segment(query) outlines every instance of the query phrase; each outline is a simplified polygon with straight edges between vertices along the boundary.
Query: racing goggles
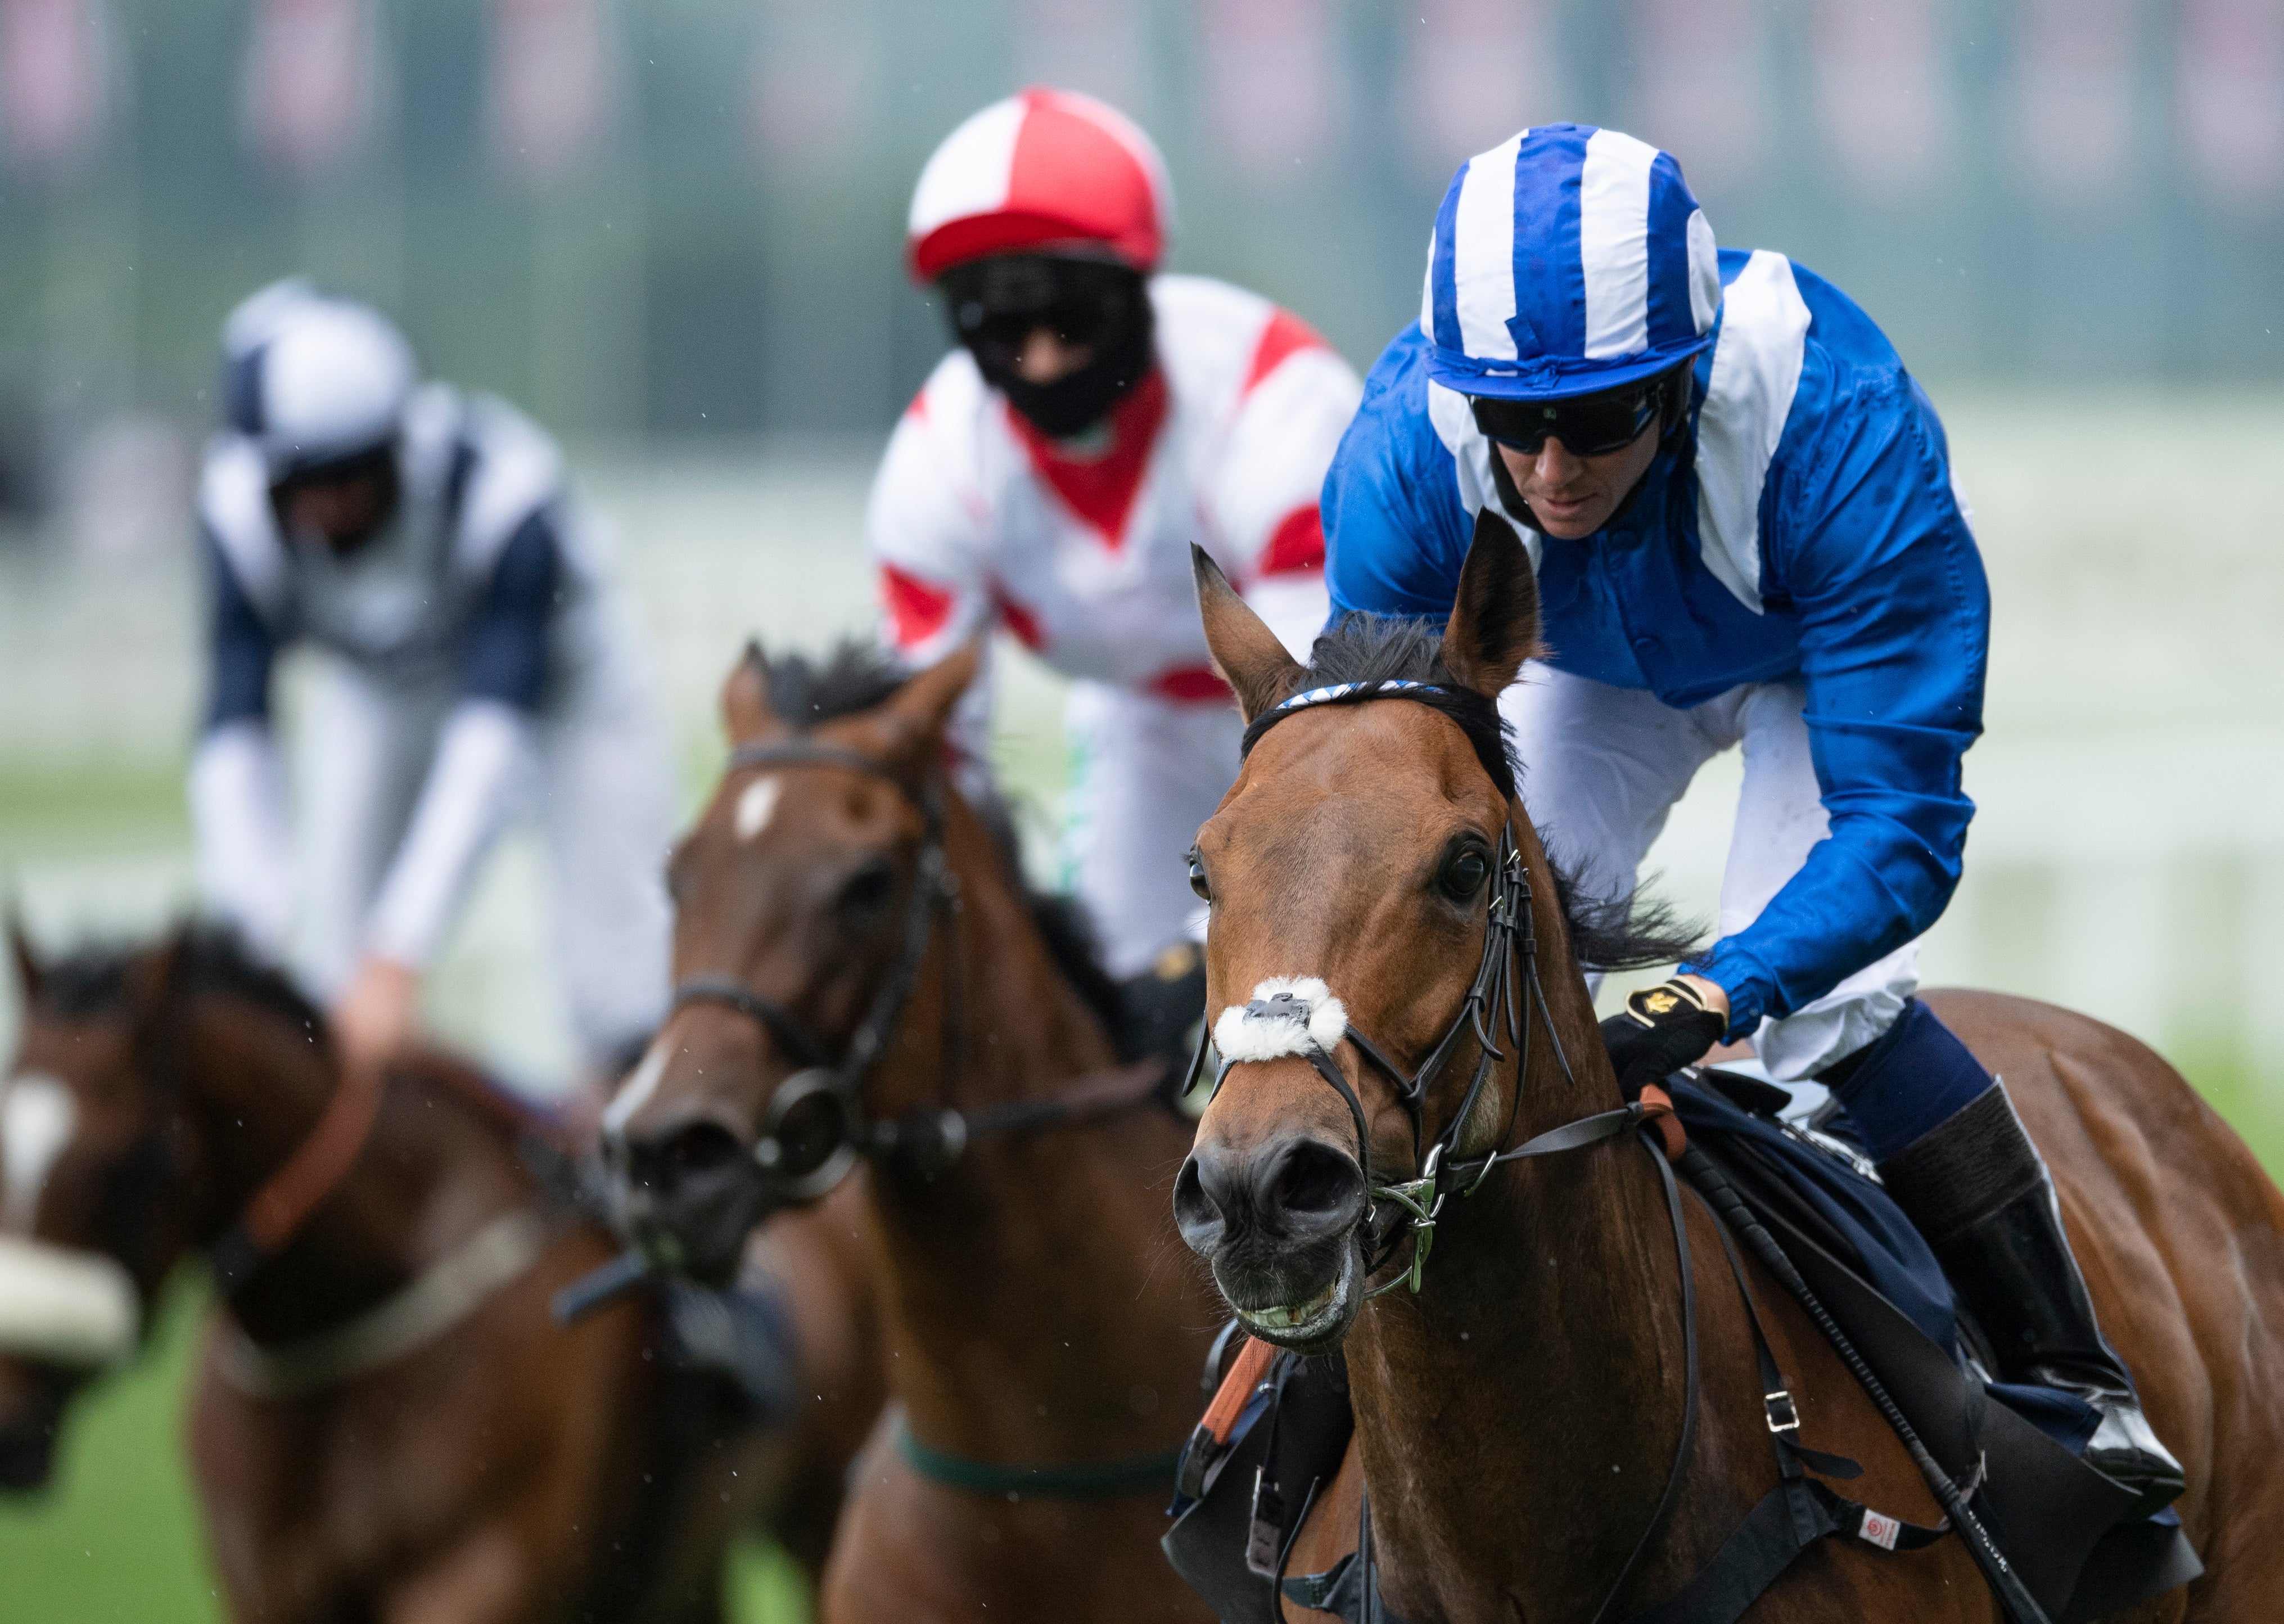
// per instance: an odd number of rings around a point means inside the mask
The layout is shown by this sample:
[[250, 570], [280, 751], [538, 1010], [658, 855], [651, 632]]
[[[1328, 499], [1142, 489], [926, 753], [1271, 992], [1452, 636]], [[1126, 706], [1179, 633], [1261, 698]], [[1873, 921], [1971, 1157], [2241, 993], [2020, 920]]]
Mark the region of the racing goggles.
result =
[[1613, 453], [1631, 444], [1660, 417], [1674, 373], [1670, 372], [1646, 381], [1576, 398], [1555, 401], [1519, 400], [1486, 396], [1469, 397], [1477, 428], [1494, 442], [1532, 456], [1537, 455], [1550, 438], [1558, 439], [1574, 457], [1593, 457]]
[[1112, 344], [1131, 319], [1142, 291], [1139, 275], [1122, 264], [1036, 255], [997, 255], [951, 268], [939, 279], [956, 339], [984, 361], [1012, 364], [1034, 330], [1047, 329], [1065, 344], [1101, 351]]

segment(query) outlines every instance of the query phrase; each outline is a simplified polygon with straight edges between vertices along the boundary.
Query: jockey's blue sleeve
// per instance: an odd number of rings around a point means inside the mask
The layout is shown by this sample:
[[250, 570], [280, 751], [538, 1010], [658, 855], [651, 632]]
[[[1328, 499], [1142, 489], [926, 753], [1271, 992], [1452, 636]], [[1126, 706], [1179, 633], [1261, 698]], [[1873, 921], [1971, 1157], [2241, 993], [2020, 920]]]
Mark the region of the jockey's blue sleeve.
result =
[[[1761, 1017], [1788, 1015], [1933, 924], [1956, 887], [1972, 804], [1961, 791], [1960, 757], [1980, 732], [1989, 618], [1988, 589], [1975, 544], [1952, 490], [1943, 433], [1931, 406], [1899, 366], [1847, 366], [1811, 342], [1760, 507], [1764, 612], [1787, 619], [1795, 631], [1813, 762], [1831, 832], [1753, 923], [1692, 965], [1730, 993], [1733, 1037], [1749, 1034]], [[1422, 407], [1413, 328], [1383, 355], [1327, 476], [1323, 500], [1333, 609], [1441, 620], [1447, 615], [1473, 533], [1454, 459]], [[1566, 625], [1564, 616], [1585, 612], [1585, 599], [1550, 605], [1545, 634], [1555, 648], [1593, 639], [1590, 624]], [[1691, 637], [1688, 606], [1678, 599], [1630, 604], [1628, 621], [1639, 631], [1670, 619]], [[1674, 673], [1700, 694], [1718, 671]]]
[[560, 545], [551, 513], [541, 507], [528, 517], [505, 545], [478, 607], [462, 653], [462, 693], [465, 697], [496, 699], [528, 712], [537, 708], [547, 679], [551, 627], [562, 575]]
[[1957, 886], [1973, 804], [1961, 788], [1961, 757], [1981, 731], [1991, 606], [1978, 550], [1952, 489], [1944, 431], [1930, 404], [1906, 373], [1855, 373], [1839, 384], [1816, 427], [1819, 445], [1764, 496], [1764, 555], [1771, 589], [1789, 597], [1797, 613], [1810, 750], [1831, 829], [1752, 923], [1691, 966], [1730, 993], [1733, 1039], [1820, 997], [1849, 975], [1927, 930], [1941, 914]]
[[1354, 611], [1443, 621], [1449, 616], [1473, 533], [1473, 522], [1461, 499], [1452, 458], [1412, 397], [1419, 386], [1412, 355], [1421, 343], [1416, 326], [1391, 343], [1368, 375], [1362, 401], [1341, 440], [1321, 492], [1320, 513], [1328, 546], [1326, 581], [1334, 616]]
[[207, 580], [210, 690], [205, 724], [207, 732], [238, 720], [267, 721], [269, 715], [270, 678], [278, 646], [276, 635], [261, 616], [213, 535], [201, 525], [199, 543]]

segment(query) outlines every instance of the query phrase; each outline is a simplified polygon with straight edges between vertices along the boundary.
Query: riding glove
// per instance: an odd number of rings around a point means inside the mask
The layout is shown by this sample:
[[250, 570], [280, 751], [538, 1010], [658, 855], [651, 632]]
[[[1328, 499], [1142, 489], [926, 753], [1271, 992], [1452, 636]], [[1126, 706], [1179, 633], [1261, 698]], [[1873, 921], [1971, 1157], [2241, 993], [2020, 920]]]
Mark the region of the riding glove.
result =
[[1628, 999], [1623, 1011], [1601, 1022], [1601, 1031], [1625, 1098], [1631, 1101], [1646, 1085], [1661, 1084], [1677, 1070], [1697, 1062], [1725, 1034], [1726, 1017], [1707, 1007], [1701, 993], [1686, 981], [1673, 979], [1637, 992]]

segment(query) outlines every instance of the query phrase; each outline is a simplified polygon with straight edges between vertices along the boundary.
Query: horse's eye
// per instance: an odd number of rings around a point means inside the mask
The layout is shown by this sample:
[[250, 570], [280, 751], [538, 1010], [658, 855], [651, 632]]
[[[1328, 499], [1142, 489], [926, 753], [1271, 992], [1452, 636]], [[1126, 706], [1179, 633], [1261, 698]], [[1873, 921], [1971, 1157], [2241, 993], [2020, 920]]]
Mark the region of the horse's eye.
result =
[[1467, 900], [1480, 890], [1489, 875], [1490, 865], [1484, 852], [1471, 846], [1463, 849], [1447, 859], [1437, 877], [1437, 883], [1446, 895], [1455, 900]]
[[1187, 853], [1187, 870], [1190, 887], [1201, 899], [1211, 901], [1211, 892], [1205, 868], [1199, 852], [1193, 848]]
[[862, 867], [842, 884], [837, 904], [844, 914], [861, 916], [877, 913], [884, 908], [892, 897], [895, 883], [894, 871], [886, 860], [877, 859]]

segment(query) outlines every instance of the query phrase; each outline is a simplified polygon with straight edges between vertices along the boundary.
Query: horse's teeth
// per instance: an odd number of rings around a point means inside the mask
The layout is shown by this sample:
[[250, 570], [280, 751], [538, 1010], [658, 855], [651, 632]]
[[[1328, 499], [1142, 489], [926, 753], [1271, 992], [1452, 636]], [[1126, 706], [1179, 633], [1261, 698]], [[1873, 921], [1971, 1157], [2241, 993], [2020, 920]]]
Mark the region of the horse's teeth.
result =
[[1311, 1319], [1329, 1306], [1339, 1287], [1340, 1280], [1337, 1275], [1313, 1300], [1296, 1306], [1247, 1311], [1245, 1317], [1258, 1326], [1267, 1329], [1281, 1329]]

